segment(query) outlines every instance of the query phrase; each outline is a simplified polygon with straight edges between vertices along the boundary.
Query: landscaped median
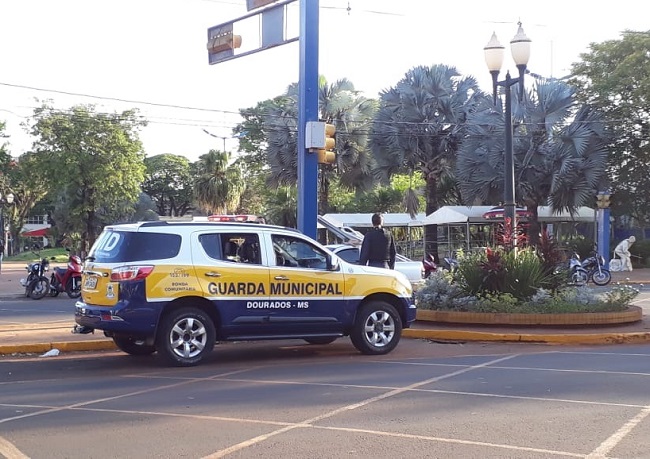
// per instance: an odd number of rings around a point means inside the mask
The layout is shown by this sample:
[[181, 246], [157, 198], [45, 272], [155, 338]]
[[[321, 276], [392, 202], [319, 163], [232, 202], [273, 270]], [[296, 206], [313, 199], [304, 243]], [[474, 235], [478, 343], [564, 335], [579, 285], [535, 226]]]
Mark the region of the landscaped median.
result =
[[[403, 337], [426, 339], [441, 341], [486, 341], [561, 344], [610, 344], [650, 342], [650, 332], [638, 331], [620, 331], [619, 327], [614, 331], [609, 328], [603, 328], [609, 325], [613, 327], [643, 321], [643, 312], [640, 307], [631, 306], [624, 311], [585, 313], [535, 314], [486, 313], [425, 310], [418, 310], [416, 323], [410, 328], [403, 331]], [[531, 327], [535, 330], [528, 333], [521, 327]], [[512, 331], [503, 331], [503, 327], [515, 327]], [[498, 328], [499, 331], [490, 330], [490, 326]], [[560, 331], [553, 327], [566, 327]], [[480, 330], [478, 326], [485, 327], [486, 331]], [[594, 333], [587, 332], [587, 327]]]

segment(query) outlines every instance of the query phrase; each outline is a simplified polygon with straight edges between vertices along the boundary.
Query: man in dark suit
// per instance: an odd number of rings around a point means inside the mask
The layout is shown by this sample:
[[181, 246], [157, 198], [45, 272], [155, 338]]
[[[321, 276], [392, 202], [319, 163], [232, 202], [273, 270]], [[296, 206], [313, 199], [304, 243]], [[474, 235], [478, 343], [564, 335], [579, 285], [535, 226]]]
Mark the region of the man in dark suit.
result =
[[372, 223], [374, 228], [365, 234], [361, 249], [359, 261], [361, 265], [365, 265], [390, 269], [394, 269], [396, 257], [396, 251], [393, 237], [390, 231], [383, 227], [383, 217], [378, 212], [372, 216]]

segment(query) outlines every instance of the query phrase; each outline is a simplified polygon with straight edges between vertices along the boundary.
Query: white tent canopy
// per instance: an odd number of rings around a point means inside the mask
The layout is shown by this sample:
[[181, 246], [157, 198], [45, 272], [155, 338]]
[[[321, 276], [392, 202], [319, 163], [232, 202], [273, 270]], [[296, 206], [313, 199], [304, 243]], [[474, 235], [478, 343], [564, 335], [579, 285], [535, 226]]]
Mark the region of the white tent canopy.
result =
[[[349, 227], [366, 228], [372, 228], [372, 213], [343, 213], [337, 214], [332, 213], [323, 215], [323, 218], [330, 222], [331, 224], [340, 228], [345, 226]], [[382, 215], [385, 227], [395, 227], [422, 226], [425, 218], [425, 213], [419, 213], [414, 220], [408, 213], [387, 213]]]
[[[443, 225], [448, 224], [483, 223], [496, 221], [483, 218], [484, 214], [492, 209], [492, 206], [474, 206], [470, 207], [462, 206], [444, 206], [426, 217], [423, 221], [423, 225], [430, 225], [434, 224]], [[538, 218], [540, 222], [550, 223], [565, 222], [593, 222], [595, 218], [594, 213], [594, 209], [587, 207], [580, 207], [573, 216], [567, 212], [553, 213], [551, 207], [541, 205], [538, 209]]]

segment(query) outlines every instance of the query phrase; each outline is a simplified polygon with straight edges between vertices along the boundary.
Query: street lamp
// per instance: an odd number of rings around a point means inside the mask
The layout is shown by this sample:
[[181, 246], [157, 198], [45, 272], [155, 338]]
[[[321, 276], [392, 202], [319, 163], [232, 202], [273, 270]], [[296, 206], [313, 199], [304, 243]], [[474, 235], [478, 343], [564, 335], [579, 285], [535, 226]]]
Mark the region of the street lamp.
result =
[[497, 102], [497, 93], [499, 85], [505, 89], [505, 132], [504, 191], [504, 230], [511, 232], [513, 242], [516, 227], [514, 165], [512, 119], [511, 85], [519, 84], [519, 99], [523, 99], [524, 87], [524, 75], [530, 55], [530, 45], [531, 41], [525, 34], [519, 21], [517, 33], [510, 43], [512, 56], [520, 75], [516, 78], [511, 78], [509, 71], [507, 71], [505, 80], [497, 81], [503, 62], [504, 47], [500, 44], [494, 32], [488, 44], [484, 48], [485, 60], [489, 71], [492, 76], [494, 106]]

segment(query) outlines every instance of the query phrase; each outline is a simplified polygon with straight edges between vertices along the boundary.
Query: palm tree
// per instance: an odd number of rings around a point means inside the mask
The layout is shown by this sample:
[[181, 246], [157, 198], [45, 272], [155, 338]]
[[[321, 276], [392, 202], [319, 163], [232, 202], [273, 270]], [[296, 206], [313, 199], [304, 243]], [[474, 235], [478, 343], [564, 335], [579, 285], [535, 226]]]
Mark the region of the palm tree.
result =
[[[532, 215], [529, 236], [533, 244], [537, 243], [540, 227], [537, 218], [537, 206], [550, 204], [555, 212], [566, 211], [573, 213], [579, 207], [592, 201], [605, 175], [608, 135], [604, 128], [601, 116], [589, 106], [578, 107], [576, 103], [575, 90], [567, 84], [555, 79], [537, 79], [533, 90], [520, 102], [513, 96], [513, 144], [516, 191], [516, 204], [525, 206]], [[462, 145], [458, 158], [456, 172], [464, 200], [491, 203], [502, 202], [504, 193], [504, 114], [500, 105], [494, 106], [491, 101], [483, 103], [468, 119], [467, 136]]]
[[208, 213], [221, 213], [226, 214], [236, 212], [239, 204], [240, 197], [244, 190], [245, 184], [242, 178], [240, 169], [235, 166], [229, 166], [230, 154], [215, 150], [210, 150], [207, 154], [201, 155], [196, 164], [196, 178], [194, 184], [195, 198], [199, 207]]
[[[329, 212], [329, 188], [334, 175], [339, 177], [341, 186], [360, 192], [370, 189], [373, 183], [372, 170], [372, 158], [367, 148], [368, 136], [368, 127], [376, 107], [376, 102], [361, 96], [348, 79], [340, 80], [330, 85], [322, 77], [319, 83], [319, 120], [336, 125], [336, 164], [319, 166], [318, 184], [319, 194], [319, 214]], [[288, 185], [294, 186], [297, 182], [297, 134], [298, 84], [291, 84], [284, 98], [276, 98], [264, 121], [264, 128], [268, 144], [267, 150], [270, 169], [270, 182], [271, 186]]]
[[[438, 209], [444, 198], [439, 193], [441, 184], [449, 185], [452, 180], [457, 151], [463, 135], [463, 129], [466, 119], [480, 101], [488, 97], [479, 90], [476, 80], [471, 77], [461, 77], [455, 67], [435, 65], [430, 67], [421, 66], [411, 69], [395, 86], [381, 93], [380, 106], [372, 125], [372, 151], [377, 164], [375, 172], [385, 184], [394, 173], [421, 174], [426, 183], [425, 193], [426, 213], [430, 214]], [[437, 225], [428, 225], [425, 234], [425, 250], [437, 257]], [[409, 188], [404, 199], [406, 210], [413, 215], [417, 214], [419, 205], [416, 190]]]
[[297, 193], [295, 187], [281, 187], [272, 191], [268, 197], [267, 202], [267, 210], [266, 217], [268, 223], [289, 227], [297, 227]]

